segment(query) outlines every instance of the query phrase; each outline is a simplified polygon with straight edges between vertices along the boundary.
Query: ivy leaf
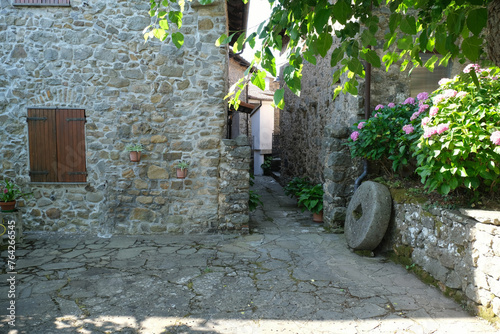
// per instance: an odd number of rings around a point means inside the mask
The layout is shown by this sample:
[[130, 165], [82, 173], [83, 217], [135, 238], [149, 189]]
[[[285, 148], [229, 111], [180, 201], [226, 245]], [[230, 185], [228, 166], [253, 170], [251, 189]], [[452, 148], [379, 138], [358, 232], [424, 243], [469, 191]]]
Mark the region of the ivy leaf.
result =
[[467, 17], [466, 23], [469, 30], [475, 35], [479, 35], [483, 29], [484, 28], [486, 27], [487, 22], [488, 12], [486, 8], [478, 8], [470, 11], [468, 16]]
[[177, 48], [181, 48], [184, 43], [184, 36], [183, 34], [179, 32], [176, 32], [172, 34], [172, 40]]
[[350, 5], [350, 1], [342, 0], [338, 0], [333, 6], [333, 12], [336, 20], [343, 25], [345, 25], [348, 19], [351, 17], [352, 13], [352, 9]]
[[316, 44], [319, 54], [324, 58], [331, 47], [333, 43], [333, 39], [329, 32], [325, 32], [321, 34], [320, 34]]

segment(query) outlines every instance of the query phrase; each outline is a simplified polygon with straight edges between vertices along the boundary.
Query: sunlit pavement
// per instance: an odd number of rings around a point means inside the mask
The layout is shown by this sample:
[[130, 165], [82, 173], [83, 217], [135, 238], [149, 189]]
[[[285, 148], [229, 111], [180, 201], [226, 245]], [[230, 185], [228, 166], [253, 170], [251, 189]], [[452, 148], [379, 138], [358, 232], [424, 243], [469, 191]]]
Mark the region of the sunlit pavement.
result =
[[[435, 288], [425, 285], [402, 267], [380, 258], [361, 257], [348, 250], [343, 235], [324, 233], [322, 226], [310, 221], [310, 214], [298, 211], [294, 201], [284, 196], [278, 184], [269, 177], [257, 177], [255, 188], [262, 196], [264, 206], [252, 214], [251, 226], [253, 233], [245, 236], [231, 235], [194, 235], [114, 236], [109, 239], [79, 236], [36, 234], [28, 234], [23, 244], [17, 246], [16, 276], [15, 327], [8, 324], [9, 285], [2, 285], [0, 291], [1, 333], [254, 333], [498, 333], [496, 329], [480, 318], [471, 316], [453, 301], [445, 297]], [[4, 283], [10, 276], [4, 269], [0, 278]], [[7, 252], [3, 251], [2, 260], [7, 261]]]

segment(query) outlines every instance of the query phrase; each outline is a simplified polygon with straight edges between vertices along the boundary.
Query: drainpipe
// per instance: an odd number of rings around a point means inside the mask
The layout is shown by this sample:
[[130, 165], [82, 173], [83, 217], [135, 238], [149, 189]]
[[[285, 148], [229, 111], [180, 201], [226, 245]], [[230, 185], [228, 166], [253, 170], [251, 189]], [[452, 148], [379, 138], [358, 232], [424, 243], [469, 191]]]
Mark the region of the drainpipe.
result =
[[[369, 119], [371, 114], [370, 110], [371, 96], [371, 64], [368, 62], [366, 62], [365, 88], [365, 119]], [[364, 177], [366, 177], [368, 170], [368, 164], [366, 159], [364, 159], [363, 162], [363, 172], [355, 181], [354, 187], [354, 191], [356, 191]]]

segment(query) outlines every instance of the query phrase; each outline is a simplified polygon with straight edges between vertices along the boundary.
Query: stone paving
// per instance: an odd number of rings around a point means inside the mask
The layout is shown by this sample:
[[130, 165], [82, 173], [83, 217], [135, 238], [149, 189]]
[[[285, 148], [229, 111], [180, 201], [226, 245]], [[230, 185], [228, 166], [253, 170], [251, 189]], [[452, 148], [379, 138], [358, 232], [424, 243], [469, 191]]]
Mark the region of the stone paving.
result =
[[[266, 205], [251, 215], [251, 235], [192, 235], [114, 236], [110, 239], [54, 234], [29, 234], [16, 250], [16, 274], [15, 327], [9, 326], [6, 311], [10, 301], [7, 297], [9, 286], [0, 286], [0, 333], [65, 333], [370, 333], [498, 333], [496, 329], [482, 319], [468, 315], [459, 305], [442, 295], [438, 290], [423, 283], [403, 268], [378, 257], [361, 257], [348, 250], [343, 235], [326, 233], [321, 226], [312, 222], [310, 214], [298, 212], [294, 201], [284, 196], [278, 184], [269, 177], [258, 177], [254, 186]], [[9, 278], [3, 262], [1, 279], [4, 283]], [[2, 251], [2, 261], [6, 260], [7, 252]]]

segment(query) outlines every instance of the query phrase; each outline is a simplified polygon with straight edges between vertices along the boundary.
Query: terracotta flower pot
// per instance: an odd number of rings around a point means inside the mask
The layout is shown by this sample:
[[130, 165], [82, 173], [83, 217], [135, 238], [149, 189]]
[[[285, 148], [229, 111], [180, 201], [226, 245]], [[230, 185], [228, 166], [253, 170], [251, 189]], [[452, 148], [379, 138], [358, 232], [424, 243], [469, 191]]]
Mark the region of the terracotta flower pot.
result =
[[186, 178], [188, 171], [188, 169], [183, 169], [177, 168], [176, 170], [176, 174], [178, 179], [182, 179]]
[[321, 213], [313, 213], [313, 221], [316, 222], [320, 223], [323, 222], [323, 211], [319, 212]]
[[14, 201], [6, 202], [0, 202], [0, 207], [2, 212], [11, 212], [15, 210], [16, 203], [15, 199]]
[[133, 151], [132, 151], [130, 153], [130, 161], [133, 162], [139, 162], [141, 158], [141, 152]]

